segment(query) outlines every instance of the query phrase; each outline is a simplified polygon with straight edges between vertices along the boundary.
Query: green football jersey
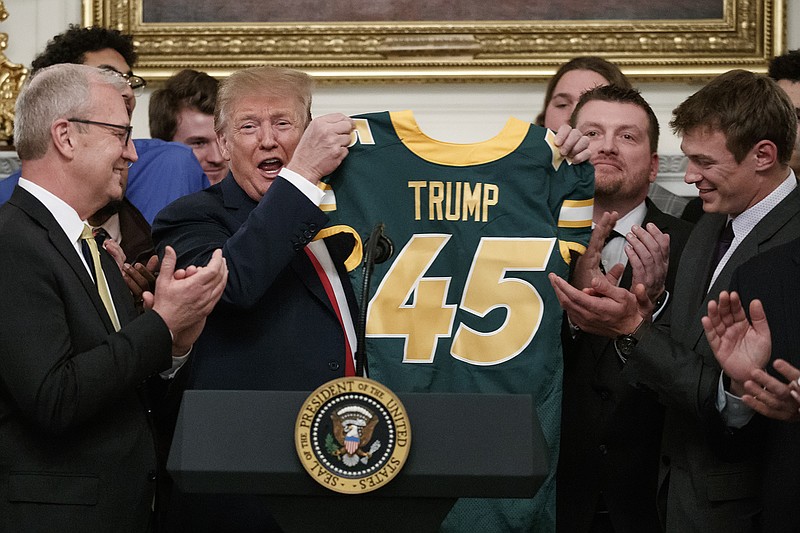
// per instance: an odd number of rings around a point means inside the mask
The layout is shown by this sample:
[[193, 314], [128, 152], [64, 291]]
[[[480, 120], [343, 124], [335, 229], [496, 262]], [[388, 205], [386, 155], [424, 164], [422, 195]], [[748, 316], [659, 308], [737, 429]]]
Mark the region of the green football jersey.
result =
[[[325, 180], [326, 196], [322, 206], [335, 224], [350, 225], [365, 240], [376, 223], [383, 222], [395, 248], [391, 259], [375, 266], [367, 310], [366, 347], [370, 377], [398, 392], [456, 392], [523, 393], [532, 395], [550, 452], [551, 477], [557, 461], [563, 363], [560, 338], [562, 311], [548, 279], [550, 271], [565, 278], [569, 271], [570, 250], [583, 252], [590, 236], [594, 185], [593, 168], [588, 164], [574, 165], [560, 156], [552, 131], [512, 118], [498, 135], [488, 141], [471, 144], [452, 144], [431, 139], [422, 133], [410, 111], [358, 115], [349, 154], [336, 172]], [[543, 525], [554, 519], [554, 485], [549, 480], [537, 495], [533, 511], [518, 510], [530, 518], [506, 517]], [[359, 298], [362, 273], [360, 267], [350, 273]], [[517, 527], [500, 516], [488, 530]], [[459, 502], [450, 517], [458, 515]]]

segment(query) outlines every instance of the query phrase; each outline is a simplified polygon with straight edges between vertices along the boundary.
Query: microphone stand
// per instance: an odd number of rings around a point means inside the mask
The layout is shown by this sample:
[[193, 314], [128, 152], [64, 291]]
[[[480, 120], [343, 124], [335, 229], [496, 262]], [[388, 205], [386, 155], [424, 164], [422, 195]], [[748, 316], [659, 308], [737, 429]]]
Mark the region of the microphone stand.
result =
[[369, 300], [369, 292], [374, 265], [382, 263], [389, 259], [393, 253], [393, 242], [384, 235], [385, 224], [379, 222], [373, 229], [364, 246], [362, 285], [361, 297], [359, 303], [359, 314], [356, 326], [357, 348], [355, 355], [356, 369], [356, 375], [366, 377], [368, 370], [365, 336], [367, 307]]

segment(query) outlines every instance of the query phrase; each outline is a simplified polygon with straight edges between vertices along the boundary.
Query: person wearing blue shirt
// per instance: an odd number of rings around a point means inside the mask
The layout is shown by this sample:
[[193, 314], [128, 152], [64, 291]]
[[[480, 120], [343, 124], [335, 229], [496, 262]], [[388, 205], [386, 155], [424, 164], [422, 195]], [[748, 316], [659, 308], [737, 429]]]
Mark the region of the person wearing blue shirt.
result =
[[[187, 194], [201, 190], [209, 186], [209, 182], [199, 163], [188, 146], [177, 143], [163, 141], [159, 139], [132, 139], [140, 160], [132, 165], [129, 171], [126, 197], [141, 213], [150, 225], [159, 211], [174, 200]], [[20, 172], [18, 171], [0, 182], [0, 204], [5, 203], [10, 197], [20, 177]]]
[[157, 213], [167, 205], [178, 198], [207, 188], [210, 184], [191, 148], [180, 143], [163, 141], [159, 139], [133, 139], [139, 158], [129, 170], [127, 197], [141, 212], [150, 225]]
[[[139, 159], [130, 167], [126, 196], [150, 224], [161, 209], [179, 197], [204, 189], [210, 184], [199, 163], [187, 146], [177, 143], [151, 139], [133, 139]], [[67, 31], [54, 37], [39, 56], [32, 62], [33, 75], [42, 68], [61, 63], [74, 63], [97, 67], [112, 72], [126, 80], [129, 87], [123, 95], [128, 112], [132, 114], [136, 104], [136, 98], [146, 86], [145, 80], [133, 74], [131, 67], [137, 59], [131, 37], [114, 30], [98, 27], [82, 28], [72, 24]], [[21, 175], [17, 172], [0, 182], [0, 204], [5, 203], [10, 197]]]

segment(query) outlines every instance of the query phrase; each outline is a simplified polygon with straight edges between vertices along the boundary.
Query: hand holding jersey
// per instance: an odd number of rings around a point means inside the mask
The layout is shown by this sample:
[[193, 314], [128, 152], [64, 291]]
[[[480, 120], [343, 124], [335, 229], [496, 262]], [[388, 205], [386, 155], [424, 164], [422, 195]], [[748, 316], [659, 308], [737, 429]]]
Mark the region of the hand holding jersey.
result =
[[310, 122], [298, 144], [291, 160], [285, 167], [302, 176], [312, 183], [317, 184], [322, 178], [335, 170], [347, 155], [354, 123], [352, 119], [342, 114], [335, 113], [321, 116], [314, 119]]
[[553, 144], [559, 148], [559, 152], [562, 157], [568, 159], [574, 164], [578, 164], [587, 161], [591, 158], [591, 151], [589, 147], [589, 140], [577, 129], [572, 128], [569, 124], [564, 124], [559, 127], [555, 136]]

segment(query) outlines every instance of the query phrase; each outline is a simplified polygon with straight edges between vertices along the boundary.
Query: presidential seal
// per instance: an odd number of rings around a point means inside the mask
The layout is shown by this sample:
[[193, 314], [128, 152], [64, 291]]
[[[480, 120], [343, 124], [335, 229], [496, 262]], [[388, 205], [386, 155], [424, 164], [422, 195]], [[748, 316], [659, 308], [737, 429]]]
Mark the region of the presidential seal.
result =
[[348, 494], [366, 493], [384, 486], [399, 473], [405, 462], [410, 448], [411, 432], [405, 408], [395, 394], [378, 382], [358, 377], [345, 377], [328, 382], [313, 392], [301, 407], [295, 426], [295, 444], [300, 461], [313, 479], [330, 490]]

